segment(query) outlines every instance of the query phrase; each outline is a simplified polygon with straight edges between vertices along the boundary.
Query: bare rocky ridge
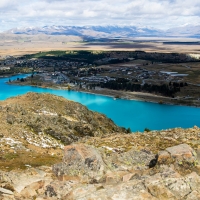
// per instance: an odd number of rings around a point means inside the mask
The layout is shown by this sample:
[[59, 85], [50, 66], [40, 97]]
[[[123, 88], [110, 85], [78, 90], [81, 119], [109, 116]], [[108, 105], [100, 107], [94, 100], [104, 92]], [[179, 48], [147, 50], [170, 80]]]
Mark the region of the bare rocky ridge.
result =
[[[86, 136], [101, 136], [107, 133], [107, 134], [121, 131], [123, 130], [119, 128], [111, 121], [113, 120], [107, 119], [105, 115], [90, 111], [84, 106], [78, 103], [64, 99], [64, 98], [48, 94], [27, 93], [26, 95], [12, 98], [0, 103], [0, 112], [1, 128], [2, 136], [3, 140], [9, 140], [4, 137], [10, 134], [10, 130], [12, 130], [12, 134], [18, 141], [20, 144], [21, 139], [25, 139], [28, 143], [33, 144], [36, 146], [57, 147], [63, 147], [63, 144], [66, 145], [78, 140], [80, 138]], [[47, 137], [44, 141], [40, 138]], [[51, 142], [52, 139], [55, 142]]]
[[26, 95], [16, 97], [8, 99], [5, 101], [0, 102], [0, 119], [1, 123], [0, 130], [0, 147], [1, 145], [0, 154], [0, 169], [5, 169], [9, 170], [18, 168], [23, 169], [30, 165], [31, 166], [51, 165], [56, 162], [60, 161], [62, 158], [62, 153], [64, 146], [73, 142], [80, 140], [80, 138], [85, 137], [101, 136], [107, 134], [111, 134], [122, 131], [122, 129], [118, 127], [109, 119], [104, 115], [90, 111], [84, 106], [78, 103], [64, 99], [64, 98], [48, 94], [27, 93]]
[[[9, 99], [0, 103], [1, 114], [0, 141], [1, 148], [0, 153], [0, 200], [58, 200], [92, 200], [130, 200], [134, 199], [163, 200], [167, 199], [174, 200], [200, 200], [200, 128], [195, 127], [188, 129], [183, 129], [179, 128], [159, 131], [129, 134], [123, 133], [121, 129], [103, 115], [90, 111], [85, 107], [77, 103], [49, 94], [43, 94], [29, 93], [25, 95]], [[65, 140], [61, 137], [70, 138]]]

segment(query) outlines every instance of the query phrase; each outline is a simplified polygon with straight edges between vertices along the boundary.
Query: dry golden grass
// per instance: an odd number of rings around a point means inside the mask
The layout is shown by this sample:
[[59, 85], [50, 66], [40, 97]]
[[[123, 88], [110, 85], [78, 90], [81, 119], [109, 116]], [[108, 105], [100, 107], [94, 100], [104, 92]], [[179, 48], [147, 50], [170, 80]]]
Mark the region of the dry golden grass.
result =
[[132, 51], [139, 50], [149, 52], [160, 52], [167, 53], [171, 52], [186, 53], [200, 53], [200, 49], [199, 45], [166, 45], [162, 43], [165, 41], [198, 41], [198, 39], [183, 39], [175, 38], [177, 39], [161, 38], [133, 38], [134, 42], [118, 43], [115, 45], [103, 44], [103, 43], [99, 45], [83, 43], [81, 37], [71, 36], [56, 36], [38, 35], [34, 36], [20, 35], [0, 35], [0, 56], [11, 55], [20, 55], [36, 53], [41, 51], [62, 50], [86, 50], [109, 51]]
[[11, 152], [8, 152], [4, 154], [0, 155], [0, 170], [4, 170], [9, 171], [19, 169], [25, 169], [28, 167], [50, 166], [59, 162], [61, 162], [62, 158], [62, 156], [52, 156], [48, 154], [32, 152], [22, 151], [20, 151], [15, 153]]

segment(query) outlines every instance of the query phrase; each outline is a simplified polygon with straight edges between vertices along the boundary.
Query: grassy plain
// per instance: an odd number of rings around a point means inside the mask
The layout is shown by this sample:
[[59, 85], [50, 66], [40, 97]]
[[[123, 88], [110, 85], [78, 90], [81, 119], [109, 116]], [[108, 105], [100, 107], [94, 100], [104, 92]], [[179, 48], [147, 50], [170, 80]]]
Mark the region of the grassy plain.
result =
[[200, 39], [184, 38], [137, 38], [114, 40], [111, 42], [98, 42], [98, 40], [92, 41], [85, 41], [81, 37], [75, 36], [63, 36], [35, 35], [0, 34], [0, 56], [11, 55], [18, 55], [31, 54], [36, 53], [41, 51], [64, 50], [87, 50], [120, 51], [132, 51], [139, 50], [149, 52], [161, 52], [166, 53], [170, 52], [187, 53], [191, 53], [200, 54], [200, 44], [199, 46]]

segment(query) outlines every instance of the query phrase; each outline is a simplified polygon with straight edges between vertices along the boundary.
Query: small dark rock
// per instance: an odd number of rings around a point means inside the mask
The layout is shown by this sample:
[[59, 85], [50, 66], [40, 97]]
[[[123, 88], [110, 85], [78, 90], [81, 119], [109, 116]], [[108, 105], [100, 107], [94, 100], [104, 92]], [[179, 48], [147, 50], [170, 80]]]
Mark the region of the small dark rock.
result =
[[51, 185], [49, 185], [45, 188], [47, 188], [45, 192], [45, 194], [48, 198], [49, 197], [57, 196], [57, 195], [54, 189]]
[[157, 165], [158, 158], [158, 154], [156, 154], [155, 158], [151, 160], [148, 166], [150, 167], [148, 168], [152, 168], [155, 167], [156, 163]]

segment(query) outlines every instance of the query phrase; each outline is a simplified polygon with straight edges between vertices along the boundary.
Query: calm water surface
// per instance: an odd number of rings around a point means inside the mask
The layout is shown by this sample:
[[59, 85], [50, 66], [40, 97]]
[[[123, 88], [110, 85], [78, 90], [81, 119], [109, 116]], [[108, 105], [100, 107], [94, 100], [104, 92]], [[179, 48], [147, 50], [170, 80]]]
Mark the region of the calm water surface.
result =
[[[113, 98], [100, 95], [96, 95], [73, 91], [58, 90], [50, 89], [46, 89], [29, 86], [23, 86], [9, 85], [5, 83], [10, 79], [8, 78], [0, 78], [0, 100], [4, 100], [11, 97], [24, 94], [28, 92], [49, 93], [65, 97], [66, 98], [80, 103], [86, 106], [91, 110], [106, 114], [110, 118], [118, 125], [126, 128], [130, 127], [132, 131], [142, 131], [146, 128], [153, 130], [158, 130], [177, 127], [187, 128], [195, 125], [200, 126], [200, 108], [190, 107], [184, 106], [164, 105], [153, 103], [144, 102], [131, 100], [114, 100]], [[10, 78], [12, 81], [18, 77], [20, 78], [26, 75], [18, 75]]]

